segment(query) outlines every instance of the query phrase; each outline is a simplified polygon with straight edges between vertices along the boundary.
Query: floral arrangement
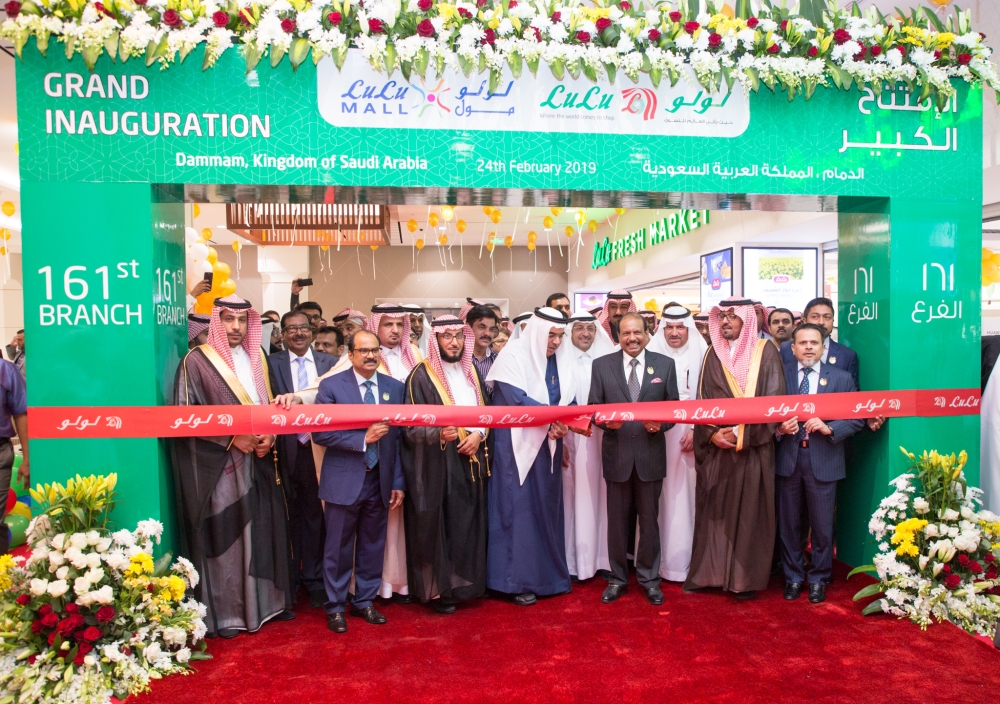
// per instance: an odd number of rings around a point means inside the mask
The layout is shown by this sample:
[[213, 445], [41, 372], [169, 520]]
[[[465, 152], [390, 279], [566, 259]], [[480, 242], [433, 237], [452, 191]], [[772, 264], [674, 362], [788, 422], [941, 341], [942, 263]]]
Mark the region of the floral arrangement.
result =
[[855, 601], [878, 594], [884, 595], [864, 608], [864, 614], [886, 613], [909, 618], [924, 629], [934, 620], [951, 622], [974, 634], [994, 636], [1000, 614], [1000, 579], [997, 574], [1000, 561], [1000, 517], [980, 508], [981, 490], [967, 486], [963, 470], [967, 458], [966, 453], [942, 455], [934, 451], [917, 456], [902, 450], [913, 463], [912, 471], [891, 480], [895, 491], [881, 502], [869, 524], [870, 531], [880, 543], [873, 564], [855, 569], [850, 573], [875, 572], [880, 580], [855, 594]]
[[594, 0], [591, 6], [576, 0], [203, 0], [8, 0], [0, 35], [12, 40], [19, 55], [31, 35], [44, 55], [53, 36], [63, 43], [68, 58], [79, 51], [91, 70], [103, 51], [124, 61], [144, 56], [147, 64], [182, 61], [197, 45], [205, 43], [204, 69], [235, 44], [241, 45], [249, 72], [266, 54], [275, 67], [287, 56], [295, 69], [311, 54], [315, 63], [328, 54], [342, 67], [348, 48], [358, 47], [377, 70], [424, 76], [430, 66], [440, 75], [447, 67], [489, 73], [493, 91], [505, 66], [518, 78], [526, 65], [534, 74], [542, 60], [560, 80], [565, 74], [614, 81], [619, 70], [634, 81], [644, 72], [656, 86], [666, 75], [673, 85], [689, 65], [705, 90], [718, 90], [737, 81], [756, 91], [762, 84], [787, 91], [790, 99], [801, 90], [808, 98], [820, 85], [848, 89], [856, 82], [880, 91], [884, 81], [922, 85], [921, 101], [930, 96], [942, 107], [954, 92], [950, 78], [1000, 85], [984, 35], [972, 30], [970, 12], [961, 10], [943, 20], [932, 11], [920, 7], [907, 16], [885, 16], [875, 8], [839, 8], [834, 0], [800, 0], [798, 13], [762, 0], [755, 15], [749, 0], [733, 0], [737, 9], [708, 0], [705, 13], [699, 0]]
[[0, 559], [0, 701], [22, 704], [45, 701], [106, 702], [148, 689], [149, 680], [189, 670], [189, 661], [204, 658], [205, 606], [184, 596], [187, 590], [197, 584], [199, 577], [191, 563], [180, 557], [171, 566], [169, 553], [153, 562], [153, 545], [159, 541], [163, 526], [155, 520], [140, 521], [135, 531], [108, 529], [116, 474], [105, 477], [76, 477], [65, 484], [41, 485], [30, 495], [45, 511], [34, 519], [29, 529], [30, 556], [26, 561], [5, 556]]

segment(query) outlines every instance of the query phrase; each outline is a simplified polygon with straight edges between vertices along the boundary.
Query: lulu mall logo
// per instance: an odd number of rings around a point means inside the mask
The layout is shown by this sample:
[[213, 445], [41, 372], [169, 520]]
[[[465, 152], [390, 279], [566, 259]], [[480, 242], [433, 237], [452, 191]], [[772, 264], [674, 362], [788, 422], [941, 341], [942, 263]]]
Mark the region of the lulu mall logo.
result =
[[644, 88], [628, 88], [622, 91], [622, 97], [625, 104], [621, 112], [627, 112], [631, 114], [639, 114], [641, 111], [644, 122], [655, 118], [657, 107], [657, 99], [655, 91]]

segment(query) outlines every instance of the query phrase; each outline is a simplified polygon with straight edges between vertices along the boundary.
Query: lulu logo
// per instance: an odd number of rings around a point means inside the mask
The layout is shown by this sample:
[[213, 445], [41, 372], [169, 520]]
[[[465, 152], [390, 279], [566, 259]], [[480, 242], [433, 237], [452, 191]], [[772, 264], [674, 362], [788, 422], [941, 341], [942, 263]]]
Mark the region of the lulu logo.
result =
[[644, 122], [655, 118], [657, 107], [657, 99], [655, 91], [645, 88], [628, 88], [622, 91], [622, 97], [625, 102], [622, 112], [627, 112], [631, 114], [638, 114], [641, 110]]
[[272, 415], [271, 420], [272, 424], [283, 427], [286, 425], [286, 420], [285, 416], [281, 415]]

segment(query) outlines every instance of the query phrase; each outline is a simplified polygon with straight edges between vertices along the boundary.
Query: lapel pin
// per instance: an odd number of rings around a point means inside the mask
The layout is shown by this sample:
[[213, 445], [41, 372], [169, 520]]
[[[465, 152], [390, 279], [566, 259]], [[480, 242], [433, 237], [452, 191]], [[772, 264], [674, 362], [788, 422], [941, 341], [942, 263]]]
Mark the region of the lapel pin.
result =
[[654, 369], [652, 366], [648, 366], [646, 370], [646, 372], [650, 374], [654, 373]]
[[836, 357], [829, 357], [829, 363], [832, 364], [836, 364]]
[[819, 382], [821, 384], [819, 385], [826, 386], [828, 382], [829, 381], [825, 378], [821, 378]]
[[383, 392], [382, 396], [383, 400], [387, 401], [390, 400], [390, 394], [387, 392]]

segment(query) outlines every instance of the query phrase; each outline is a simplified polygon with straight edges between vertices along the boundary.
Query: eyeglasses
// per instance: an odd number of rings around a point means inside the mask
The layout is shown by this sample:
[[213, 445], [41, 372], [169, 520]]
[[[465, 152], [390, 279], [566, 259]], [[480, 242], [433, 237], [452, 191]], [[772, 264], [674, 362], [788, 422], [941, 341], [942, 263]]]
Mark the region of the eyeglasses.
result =
[[380, 351], [380, 348], [356, 348], [352, 351], [363, 356], [363, 357], [370, 356], [377, 356]]
[[733, 322], [740, 319], [739, 315], [733, 312], [731, 313], [720, 312], [719, 317], [720, 321], [725, 320], [731, 322]]
[[288, 332], [307, 331], [311, 330], [311, 325], [293, 325], [291, 326], [285, 326], [283, 329], [284, 332]]
[[441, 342], [447, 343], [455, 341], [464, 341], [464, 333], [439, 333], [438, 337]]

